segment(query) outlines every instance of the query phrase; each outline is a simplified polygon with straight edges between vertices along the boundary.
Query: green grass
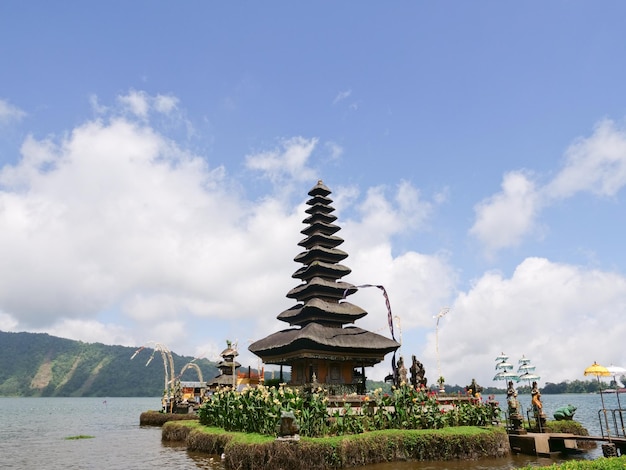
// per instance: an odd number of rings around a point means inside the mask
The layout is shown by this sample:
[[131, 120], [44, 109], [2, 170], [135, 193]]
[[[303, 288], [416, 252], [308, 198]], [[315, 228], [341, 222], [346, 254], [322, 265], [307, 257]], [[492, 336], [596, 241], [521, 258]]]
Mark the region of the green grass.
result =
[[77, 435], [75, 436], [71, 436], [65, 437], [65, 440], [73, 440], [84, 439], [88, 439], [95, 438], [95, 436], [87, 435]]
[[626, 468], [626, 457], [603, 458], [592, 460], [574, 460], [559, 464], [555, 464], [548, 466], [539, 467], [531, 466], [524, 467], [518, 470], [618, 470], [622, 470]]
[[[372, 431], [365, 433], [339, 436], [317, 437], [314, 438], [301, 436], [301, 440], [316, 443], [335, 445], [347, 440], [356, 440], [374, 437], [388, 437], [400, 435], [424, 435], [459, 436], [466, 437], [477, 436], [489, 432], [493, 432], [480, 427], [468, 426], [461, 426], [457, 427], [450, 427], [434, 430], [384, 430]], [[177, 425], [183, 426], [199, 430], [207, 434], [215, 434], [231, 436], [236, 442], [244, 444], [261, 444], [275, 441], [275, 437], [254, 433], [234, 432], [230, 432], [218, 427], [205, 426], [193, 421], [187, 422], [177, 422]]]

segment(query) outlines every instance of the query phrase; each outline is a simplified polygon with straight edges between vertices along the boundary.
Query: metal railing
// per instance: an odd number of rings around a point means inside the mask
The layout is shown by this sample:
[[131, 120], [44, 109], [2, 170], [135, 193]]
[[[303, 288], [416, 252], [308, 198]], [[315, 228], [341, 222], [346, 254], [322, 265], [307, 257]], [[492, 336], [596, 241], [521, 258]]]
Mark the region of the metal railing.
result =
[[602, 437], [621, 437], [626, 438], [626, 425], [624, 417], [624, 413], [626, 413], [626, 409], [617, 408], [619, 409], [602, 409], [598, 411], [598, 416], [600, 427]]

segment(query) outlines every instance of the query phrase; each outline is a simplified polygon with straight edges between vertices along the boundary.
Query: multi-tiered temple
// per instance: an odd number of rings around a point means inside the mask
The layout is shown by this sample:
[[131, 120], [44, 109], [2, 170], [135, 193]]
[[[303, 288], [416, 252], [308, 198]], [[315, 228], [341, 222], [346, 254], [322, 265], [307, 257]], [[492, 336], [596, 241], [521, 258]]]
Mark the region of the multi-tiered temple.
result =
[[381, 362], [385, 355], [398, 349], [401, 345], [393, 340], [354, 326], [346, 326], [367, 315], [365, 310], [343, 299], [357, 291], [356, 286], [339, 280], [351, 272], [349, 268], [339, 263], [349, 255], [336, 247], [343, 243], [343, 239], [335, 235], [341, 228], [333, 223], [338, 219], [333, 213], [331, 191], [320, 181], [309, 192], [308, 207], [305, 212], [310, 216], [302, 221], [308, 226], [300, 232], [307, 237], [298, 243], [306, 250], [296, 256], [294, 260], [304, 265], [291, 276], [303, 282], [288, 292], [287, 297], [298, 300], [298, 304], [278, 315], [278, 319], [288, 323], [292, 327], [273, 334], [250, 345], [249, 350], [261, 358], [264, 363], [282, 365], [291, 367], [291, 385], [303, 385], [313, 383], [341, 386], [363, 392], [365, 383], [365, 368]]

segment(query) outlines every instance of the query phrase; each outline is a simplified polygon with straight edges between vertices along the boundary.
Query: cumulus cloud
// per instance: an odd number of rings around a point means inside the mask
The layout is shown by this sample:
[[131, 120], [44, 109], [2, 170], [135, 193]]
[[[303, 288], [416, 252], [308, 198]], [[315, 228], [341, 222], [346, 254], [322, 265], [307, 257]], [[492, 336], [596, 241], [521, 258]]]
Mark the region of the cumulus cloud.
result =
[[19, 121], [26, 116], [25, 112], [19, 108], [9, 103], [8, 101], [0, 99], [0, 125], [5, 125], [10, 123]]
[[[257, 365], [257, 358], [246, 351], [248, 343], [287, 326], [274, 317], [295, 303], [285, 295], [300, 282], [290, 276], [301, 266], [292, 260], [300, 252], [306, 195], [319, 177], [312, 162], [320, 144], [317, 138], [295, 137], [281, 140], [276, 148], [242, 156], [248, 169], [275, 185], [263, 199], [251, 201], [226, 168], [190, 151], [154, 124], [155, 117], [181, 113], [179, 101], [133, 91], [117, 103], [131, 113], [98, 104], [98, 118], [84, 123], [60, 136], [25, 138], [17, 163], [0, 168], [0, 329], [40, 331], [86, 341], [139, 346], [153, 339], [177, 352], [216, 359], [227, 338], [239, 342], [241, 364]], [[626, 361], [618, 347], [596, 349], [593, 358], [579, 353], [582, 344], [620, 345], [625, 332], [619, 315], [626, 305], [626, 280], [620, 274], [555, 263], [543, 258], [526, 258], [509, 277], [493, 271], [479, 276], [470, 287], [459, 290], [459, 272], [447, 252], [422, 253], [412, 250], [397, 251], [393, 238], [427, 229], [434, 211], [447, 198], [437, 194], [429, 201], [409, 180], [395, 186], [366, 187], [330, 185], [347, 257], [345, 263], [353, 272], [344, 279], [355, 284], [380, 284], [387, 288], [404, 357], [415, 354], [425, 363], [431, 383], [436, 375], [433, 315], [443, 306], [451, 306], [450, 313], [442, 320], [439, 332], [442, 373], [460, 385], [474, 376], [484, 386], [492, 379], [495, 356], [503, 351], [515, 358], [523, 354], [532, 358], [541, 376], [553, 381], [580, 376], [590, 359], [608, 363]], [[561, 176], [571, 184], [557, 183], [559, 176], [588, 162], [615, 161], [620, 154], [620, 131], [609, 126], [573, 146], [562, 172], [549, 184], [540, 188], [528, 172], [511, 172], [504, 177], [501, 192], [478, 205], [474, 235], [494, 247], [505, 247], [536, 229], [538, 214], [551, 200], [601, 185], [603, 195], [612, 195], [621, 182], [608, 184], [610, 172], [598, 171], [593, 183]], [[348, 299], [370, 312], [357, 325], [388, 336], [386, 305], [379, 289], [362, 289]], [[612, 142], [616, 152], [600, 159], [599, 142]], [[388, 360], [368, 375], [380, 379], [389, 372]], [[293, 194], [275, 190], [285, 186], [300, 187], [296, 203]], [[605, 168], [600, 162], [589, 168]]]
[[[502, 352], [507, 353], [515, 364], [522, 355], [531, 358], [543, 380], [556, 383], [573, 378], [583, 379], [582, 372], [594, 360], [604, 364], [624, 363], [626, 356], [619, 347], [626, 328], [621, 318], [626, 302], [626, 278], [619, 274], [552, 262], [543, 258], [526, 258], [508, 279], [499, 272], [488, 272], [481, 276], [468, 291], [459, 293], [449, 313], [441, 323], [439, 331], [439, 348], [443, 375], [471, 380], [467, 373], [472, 372], [482, 385], [496, 385], [492, 381], [495, 370], [495, 357]], [[435, 335], [431, 334], [424, 351], [427, 363], [435, 364]]]
[[[141, 343], [139, 335], [159, 339], [165, 335], [182, 343], [189, 334], [189, 325], [201, 319], [235, 320], [257, 314], [258, 309], [276, 311], [275, 291], [286, 292], [290, 283], [289, 260], [297, 246], [301, 218], [296, 209], [270, 196], [254, 207], [240, 197], [221, 166], [211, 167], [203, 158], [191, 154], [150, 127], [126, 118], [115, 117], [108, 121], [101, 120], [86, 122], [64, 137], [41, 140], [30, 137], [23, 143], [21, 159], [14, 165], [4, 167], [0, 173], [0, 252], [4, 282], [0, 288], [0, 308], [3, 312], [3, 325], [32, 330], [55, 327], [57, 331], [97, 331], [89, 322], [98, 321], [111, 333], [100, 337], [114, 339], [125, 335], [99, 318], [111, 311], [121, 315], [116, 321], [127, 328], [126, 337]], [[254, 306], [247, 301], [254, 297]]]
[[525, 238], [537, 232], [537, 222], [542, 210], [559, 200], [571, 197], [579, 193], [587, 193], [608, 197], [613, 196], [626, 185], [626, 129], [620, 128], [611, 120], [603, 120], [596, 126], [591, 136], [577, 139], [565, 152], [564, 164], [555, 177], [543, 186], [536, 185], [527, 172], [513, 171], [503, 176], [502, 191], [485, 199], [475, 206], [476, 219], [469, 232], [484, 245], [486, 253], [491, 254], [502, 249], [519, 245]]
[[246, 156], [246, 165], [248, 169], [255, 170], [260, 172], [273, 183], [277, 184], [288, 180], [302, 182], [315, 180], [316, 176], [316, 172], [308, 164], [312, 153], [318, 143], [318, 138], [307, 139], [302, 137], [295, 137], [287, 139], [283, 139], [274, 150], [264, 151]]
[[545, 188], [546, 195], [557, 199], [570, 197], [579, 192], [587, 192], [602, 196], [614, 196], [626, 183], [626, 129], [617, 127], [613, 121], [605, 120], [599, 123], [590, 137], [576, 140], [566, 151], [564, 167], [554, 179]]
[[494, 251], [519, 244], [524, 237], [534, 228], [536, 217], [540, 209], [541, 202], [534, 183], [527, 175], [521, 172], [512, 172], [505, 175], [502, 184], [502, 191], [481, 202], [475, 207], [476, 215], [476, 220], [469, 233], [474, 235], [486, 245], [489, 251]]
[[[382, 240], [387, 240], [392, 236], [411, 230], [422, 228], [433, 211], [433, 203], [421, 199], [419, 190], [410, 183], [403, 180], [397, 187], [391, 197], [388, 196], [388, 188], [384, 186], [378, 186], [369, 188], [363, 201], [359, 201], [353, 207], [359, 215], [357, 227], [353, 228], [353, 221], [347, 221], [346, 228], [350, 233], [351, 239], [358, 241], [360, 247], [379, 243]], [[346, 208], [350, 207], [350, 199], [354, 204], [354, 198], [358, 196], [355, 188], [350, 188], [346, 194], [340, 194]]]
[[[139, 345], [149, 339], [168, 344], [174, 350], [192, 349], [203, 333], [196, 325], [215, 325], [216, 338], [200, 340], [221, 349], [223, 338], [239, 339], [243, 350], [246, 342], [285, 327], [274, 316], [293, 305], [284, 295], [297, 284], [290, 276], [299, 266], [291, 260], [298, 253], [307, 191], [318, 180], [310, 162], [319, 140], [315, 138], [296, 137], [282, 140], [277, 148], [245, 157], [246, 166], [279, 187], [293, 183], [304, 188], [295, 204], [280, 190], [252, 204], [222, 166], [213, 166], [204, 158], [187, 150], [148, 123], [158, 99], [143, 92], [132, 92], [119, 101], [136, 111], [126, 115], [114, 107], [98, 106], [99, 118], [82, 124], [67, 134], [40, 139], [30, 136], [23, 142], [19, 161], [0, 170], [0, 254], [4, 281], [0, 287], [0, 318], [3, 328], [47, 332], [77, 339]], [[406, 326], [422, 324], [420, 307], [447, 296], [453, 283], [447, 279], [450, 270], [444, 256], [412, 253], [393, 255], [388, 238], [423, 224], [430, 214], [431, 206], [408, 181], [388, 193], [383, 187], [366, 191], [362, 200], [357, 188], [337, 188], [335, 193], [345, 216], [345, 238], [352, 238], [354, 282], [371, 281], [394, 284], [393, 295], [400, 302], [411, 301], [415, 310], [407, 310]], [[375, 330], [387, 324], [379, 297], [373, 297], [370, 323]], [[242, 333], [237, 325], [243, 318], [255, 323], [254, 332]], [[408, 278], [426, 281], [417, 291]], [[427, 290], [437, 291], [428, 300], [419, 298]]]

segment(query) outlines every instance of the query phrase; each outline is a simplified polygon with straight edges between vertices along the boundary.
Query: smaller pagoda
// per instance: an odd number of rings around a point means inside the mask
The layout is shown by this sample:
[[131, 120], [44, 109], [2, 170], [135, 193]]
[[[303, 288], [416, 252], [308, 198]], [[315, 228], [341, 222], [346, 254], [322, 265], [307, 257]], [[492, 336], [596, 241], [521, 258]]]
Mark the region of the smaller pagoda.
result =
[[333, 213], [331, 191], [320, 181], [309, 191], [308, 207], [305, 211], [309, 216], [302, 221], [307, 225], [301, 232], [306, 237], [298, 244], [306, 250], [296, 256], [294, 261], [304, 264], [291, 276], [302, 281], [299, 285], [289, 291], [287, 297], [299, 301], [296, 305], [278, 315], [278, 319], [289, 324], [292, 328], [279, 331], [251, 344], [248, 349], [262, 359], [264, 363], [280, 365], [282, 378], [282, 366], [292, 367], [290, 385], [327, 384], [331, 388], [365, 392], [365, 369], [382, 361], [385, 355], [398, 349], [401, 345], [394, 340], [354, 326], [347, 326], [367, 315], [365, 310], [344, 299], [358, 290], [354, 285], [340, 280], [352, 271], [340, 263], [349, 255], [337, 247], [343, 243], [343, 239], [336, 235], [341, 228], [333, 223], [338, 219]]
[[227, 348], [220, 353], [222, 360], [217, 364], [220, 374], [207, 384], [210, 391], [214, 391], [220, 388], [227, 387], [236, 387], [237, 381], [237, 375], [236, 370], [242, 365], [235, 360], [235, 358], [238, 354], [237, 350], [230, 340], [227, 340]]

